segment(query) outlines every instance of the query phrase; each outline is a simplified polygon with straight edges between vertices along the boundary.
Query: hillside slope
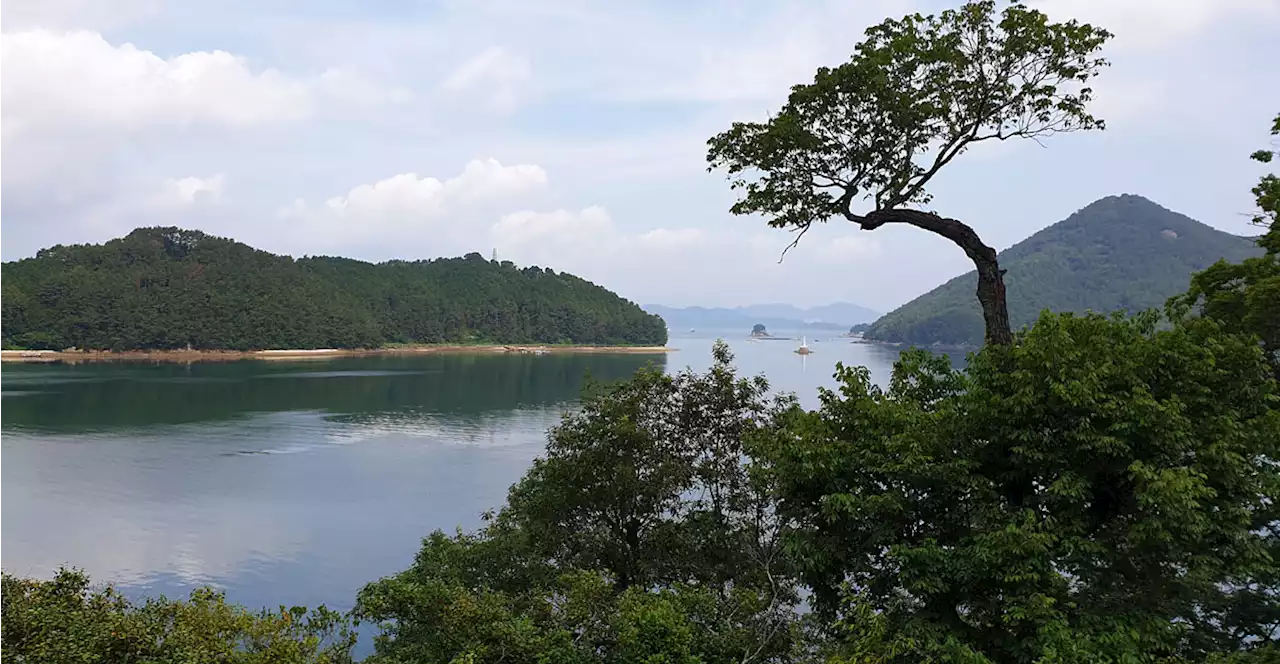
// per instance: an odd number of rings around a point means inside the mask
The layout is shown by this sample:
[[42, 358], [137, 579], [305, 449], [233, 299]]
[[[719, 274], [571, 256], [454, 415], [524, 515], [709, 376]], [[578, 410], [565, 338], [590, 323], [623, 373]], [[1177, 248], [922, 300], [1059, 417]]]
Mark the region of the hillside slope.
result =
[[493, 263], [474, 253], [461, 258], [374, 264], [348, 259], [322, 257], [297, 259], [271, 254], [231, 240], [175, 228], [144, 228], [101, 245], [58, 246], [40, 251], [36, 257], [3, 264], [2, 333], [4, 345], [31, 348], [142, 349], [226, 349], [370, 347], [391, 343], [513, 343], [666, 344], [663, 321], [603, 288], [574, 276], [536, 267], [518, 268], [509, 262]]
[[[1041, 310], [1109, 312], [1119, 310], [1133, 311], [1162, 306], [1168, 298], [1187, 289], [1191, 273], [1205, 268], [1222, 258], [1235, 262], [1262, 253], [1252, 239], [1222, 232], [1135, 195], [1105, 197], [1000, 253], [1000, 265], [1008, 271], [1005, 277], [1011, 323], [1015, 329], [1034, 321]], [[982, 342], [984, 328], [980, 307], [975, 295], [976, 272], [970, 272], [949, 281], [878, 319], [864, 334], [868, 339], [919, 344], [976, 345]]]

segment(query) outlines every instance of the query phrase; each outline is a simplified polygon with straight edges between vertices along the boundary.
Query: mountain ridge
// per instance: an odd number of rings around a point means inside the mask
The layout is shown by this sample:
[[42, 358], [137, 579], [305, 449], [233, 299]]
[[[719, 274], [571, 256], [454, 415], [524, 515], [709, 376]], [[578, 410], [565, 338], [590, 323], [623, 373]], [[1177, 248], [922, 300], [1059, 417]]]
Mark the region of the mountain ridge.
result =
[[[1132, 311], [1162, 306], [1168, 298], [1186, 290], [1192, 273], [1203, 269], [1220, 259], [1235, 261], [1262, 254], [1252, 238], [1223, 232], [1132, 193], [1101, 198], [999, 253], [999, 260], [1005, 274], [1011, 324], [1017, 329], [1033, 321], [1045, 307], [1055, 311]], [[948, 281], [877, 319], [863, 336], [871, 341], [968, 346], [981, 344], [983, 333], [982, 313], [975, 295], [976, 273], [971, 271]]]
[[458, 258], [372, 263], [338, 257], [289, 257], [270, 253], [230, 239], [172, 227], [141, 228], [104, 244], [60, 245], [39, 251], [35, 257], [4, 263], [0, 307], [5, 347], [63, 349], [158, 350], [171, 349], [226, 350], [332, 348], [363, 348], [402, 343], [566, 343], [600, 345], [665, 345], [667, 338], [663, 321], [607, 289], [570, 274], [532, 266], [521, 268], [507, 261], [493, 262], [474, 252]]

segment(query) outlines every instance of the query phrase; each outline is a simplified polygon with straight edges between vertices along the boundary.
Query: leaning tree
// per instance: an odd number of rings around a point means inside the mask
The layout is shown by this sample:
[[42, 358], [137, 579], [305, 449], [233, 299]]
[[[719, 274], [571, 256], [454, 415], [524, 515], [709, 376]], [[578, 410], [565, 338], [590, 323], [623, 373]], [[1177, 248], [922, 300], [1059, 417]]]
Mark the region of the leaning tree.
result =
[[1086, 110], [1093, 93], [1088, 84], [1107, 62], [1096, 54], [1111, 34], [1102, 29], [1073, 21], [1051, 24], [1043, 13], [1015, 3], [998, 12], [995, 0], [976, 0], [934, 16], [912, 15], [869, 28], [848, 63], [818, 70], [813, 83], [794, 86], [784, 107], [764, 123], [738, 123], [709, 141], [708, 163], [727, 171], [733, 187], [743, 192], [732, 213], [765, 215], [769, 225], [799, 231], [793, 246], [814, 223], [840, 216], [868, 231], [889, 223], [905, 223], [940, 235], [960, 246], [978, 268], [977, 296], [983, 308], [987, 344], [1008, 344], [1012, 340], [1002, 273], [995, 253], [968, 224], [919, 208], [932, 200], [926, 188], [939, 171], [975, 143], [1020, 138], [1039, 139], [1056, 133], [1103, 128], [1103, 122]]

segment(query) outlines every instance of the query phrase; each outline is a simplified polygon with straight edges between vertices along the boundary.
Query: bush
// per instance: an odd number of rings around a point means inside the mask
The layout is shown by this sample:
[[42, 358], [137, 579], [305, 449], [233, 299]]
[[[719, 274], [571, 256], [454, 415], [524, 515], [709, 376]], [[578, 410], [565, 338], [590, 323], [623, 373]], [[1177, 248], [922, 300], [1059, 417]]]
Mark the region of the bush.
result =
[[3, 574], [2, 656], [5, 664], [62, 664], [72, 662], [140, 662], [159, 664], [198, 662], [216, 662], [230, 664], [342, 664], [350, 661], [355, 637], [343, 615], [321, 607], [311, 612], [299, 607], [254, 613], [227, 603], [220, 592], [206, 588], [194, 590], [187, 601], [174, 601], [159, 597], [135, 605], [109, 586], [92, 588], [88, 576], [79, 570], [60, 569], [52, 580], [31, 580]]

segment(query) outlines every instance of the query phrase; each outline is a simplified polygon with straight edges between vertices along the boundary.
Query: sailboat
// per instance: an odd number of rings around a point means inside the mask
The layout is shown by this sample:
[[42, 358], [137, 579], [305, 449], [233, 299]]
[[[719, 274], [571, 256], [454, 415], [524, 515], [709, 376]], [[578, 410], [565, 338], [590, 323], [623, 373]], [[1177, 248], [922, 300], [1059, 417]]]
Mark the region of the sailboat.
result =
[[812, 351], [807, 344], [805, 337], [802, 337], [802, 342], [800, 346], [794, 351], [798, 354], [805, 355], [811, 354]]

